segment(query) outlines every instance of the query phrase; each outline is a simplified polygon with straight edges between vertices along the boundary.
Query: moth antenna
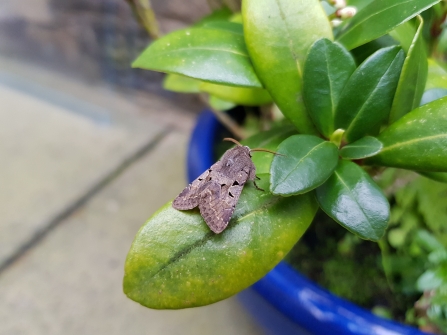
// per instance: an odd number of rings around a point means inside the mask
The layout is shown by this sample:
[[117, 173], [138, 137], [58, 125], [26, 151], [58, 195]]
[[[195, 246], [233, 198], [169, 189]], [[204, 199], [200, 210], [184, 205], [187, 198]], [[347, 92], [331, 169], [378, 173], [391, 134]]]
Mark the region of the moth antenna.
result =
[[223, 141], [229, 141], [234, 143], [238, 145], [238, 146], [242, 146], [243, 145], [236, 140], [232, 138], [224, 138]]
[[272, 153], [272, 154], [286, 157], [286, 155], [281, 154], [267, 149], [261, 148], [254, 148], [256, 149], [251, 149], [250, 152], [256, 151], [261, 152], [265, 152]]

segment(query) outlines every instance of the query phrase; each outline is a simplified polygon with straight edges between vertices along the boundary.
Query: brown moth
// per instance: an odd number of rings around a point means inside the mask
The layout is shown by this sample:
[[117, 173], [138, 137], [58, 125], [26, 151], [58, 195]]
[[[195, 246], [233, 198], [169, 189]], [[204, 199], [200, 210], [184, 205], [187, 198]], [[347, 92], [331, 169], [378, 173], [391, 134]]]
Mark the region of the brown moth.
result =
[[237, 203], [243, 188], [247, 180], [252, 180], [257, 189], [263, 191], [255, 184], [255, 179], [259, 179], [256, 175], [256, 169], [251, 159], [251, 152], [256, 151], [264, 151], [276, 154], [276, 153], [266, 149], [251, 149], [230, 138], [226, 138], [223, 140], [235, 142], [237, 146], [225, 152], [222, 158], [203, 173], [180, 193], [174, 200], [172, 205], [174, 209], [183, 210], [189, 210], [199, 206], [200, 213], [211, 230], [215, 233], [221, 233], [227, 226], [235, 209]]

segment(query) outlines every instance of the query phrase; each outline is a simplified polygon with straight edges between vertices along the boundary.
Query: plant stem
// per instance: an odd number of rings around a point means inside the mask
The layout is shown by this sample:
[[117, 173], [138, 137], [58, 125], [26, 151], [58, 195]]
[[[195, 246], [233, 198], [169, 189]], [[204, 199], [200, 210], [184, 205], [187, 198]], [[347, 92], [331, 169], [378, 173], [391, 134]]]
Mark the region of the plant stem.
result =
[[244, 129], [236, 123], [233, 119], [223, 112], [219, 111], [215, 109], [209, 104], [208, 99], [206, 94], [201, 93], [199, 96], [200, 100], [209, 108], [220, 122], [233, 134], [233, 136], [240, 140], [240, 139], [244, 139], [246, 137]]

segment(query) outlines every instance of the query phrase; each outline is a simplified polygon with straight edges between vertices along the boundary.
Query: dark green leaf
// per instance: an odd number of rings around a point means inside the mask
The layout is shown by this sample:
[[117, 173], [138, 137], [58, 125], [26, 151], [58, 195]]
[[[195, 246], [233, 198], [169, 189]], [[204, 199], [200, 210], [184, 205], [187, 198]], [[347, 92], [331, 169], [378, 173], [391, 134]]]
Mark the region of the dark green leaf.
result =
[[419, 15], [419, 25], [409, 50], [403, 66], [396, 92], [390, 113], [389, 119], [389, 123], [393, 123], [401, 117], [409, 112], [419, 106], [424, 90], [426, 83], [428, 71], [428, 67], [426, 49], [422, 34], [423, 20]]
[[409, 22], [406, 22], [398, 26], [393, 30], [389, 32], [389, 35], [394, 39], [399, 42], [405, 52], [408, 53], [409, 49], [413, 42], [414, 36], [415, 38], [416, 31], [415, 27]]
[[348, 230], [362, 238], [374, 241], [377, 241], [384, 235], [390, 215], [389, 204], [387, 200], [380, 189], [366, 172], [355, 163], [347, 161], [340, 161], [338, 166], [333, 175], [321, 186], [316, 191], [317, 200], [324, 211]]
[[388, 35], [384, 35], [384, 36], [367, 43], [354, 49], [350, 51], [358, 65], [362, 63], [369, 57], [376, 52], [381, 49], [388, 47], [399, 45], [399, 43], [392, 38], [392, 37]]
[[340, 45], [327, 39], [321, 39], [314, 43], [309, 52], [304, 66], [303, 81], [303, 97], [311, 117], [318, 130], [328, 139], [334, 131], [334, 122], [335, 110], [339, 100], [342, 91], [349, 78], [356, 69], [355, 61], [347, 50]]
[[210, 14], [204, 17], [200, 20], [194, 24], [194, 27], [200, 27], [210, 22], [219, 21], [223, 21], [230, 20], [233, 14], [233, 13], [229, 8], [225, 7], [222, 8], [214, 11]]
[[318, 39], [323, 37], [332, 38], [332, 31], [328, 20], [318, 0], [309, 0], [297, 2], [284, 0], [244, 0], [242, 8], [245, 38], [249, 52], [257, 73], [274, 100], [282, 112], [297, 128], [301, 133], [317, 133], [302, 101], [302, 69], [308, 49]]
[[199, 85], [200, 87], [200, 81], [187, 77], [179, 75], [173, 74], [167, 74], [163, 82], [163, 88], [170, 91], [184, 93], [196, 93], [200, 92]]
[[286, 196], [305, 193], [319, 186], [326, 181], [333, 172], [338, 162], [338, 151], [336, 146], [331, 142], [325, 141], [313, 135], [295, 135], [288, 138], [279, 145], [277, 151], [286, 156], [275, 156], [271, 166], [271, 189], [272, 193]]
[[395, 46], [382, 49], [375, 53], [362, 63], [350, 78], [343, 91], [336, 111], [335, 124], [335, 128], [341, 128], [346, 130], [345, 137], [350, 142], [355, 141], [367, 134], [376, 135], [382, 122], [388, 118], [389, 113], [402, 66], [405, 56], [400, 47]]
[[269, 94], [266, 90], [257, 88], [248, 88], [236, 87], [220, 85], [209, 83], [203, 83], [200, 85], [200, 89], [221, 99], [232, 102], [236, 104], [248, 106], [258, 106], [270, 103], [272, 102], [271, 98]]
[[356, 160], [365, 158], [373, 156], [379, 152], [383, 146], [383, 145], [376, 137], [367, 136], [355, 142], [345, 146], [340, 150], [340, 154], [343, 158], [352, 160]]
[[375, 0], [361, 10], [353, 17], [344, 23], [337, 37], [338, 41], [345, 45], [348, 49], [352, 49], [375, 39], [389, 32], [402, 23], [414, 17], [426, 9], [441, 1], [439, 0]]
[[229, 31], [233, 33], [238, 34], [243, 36], [243, 28], [242, 24], [234, 22], [224, 21], [209, 21], [211, 22], [204, 23], [202, 27], [204, 28], [222, 30]]
[[[247, 139], [242, 141], [243, 144], [253, 149], [257, 147], [266, 149], [276, 151], [278, 146], [286, 139], [292, 135], [296, 134], [296, 128], [290, 125], [286, 126], [279, 126], [272, 129], [268, 131], [261, 132]], [[270, 173], [270, 167], [274, 157], [274, 155], [270, 153], [264, 152], [252, 152], [252, 160], [256, 167], [257, 174]]]
[[422, 105], [421, 106], [441, 98], [447, 96], [447, 89], [443, 88], [433, 88], [424, 92], [423, 96], [422, 97], [420, 105]]
[[409, 169], [418, 171], [439, 172], [447, 172], [447, 96], [420, 107], [401, 118], [380, 134], [378, 138], [384, 145], [379, 154], [366, 160], [367, 163]]
[[254, 87], [262, 87], [250, 61], [246, 48], [243, 36], [223, 30], [200, 28], [192, 28], [173, 32], [154, 42], [141, 54], [133, 64], [134, 67], [170, 73], [175, 73], [206, 81], [233, 86]]
[[125, 266], [124, 291], [129, 298], [147, 307], [158, 309], [175, 309], [206, 305], [229, 297], [251, 285], [273, 268], [289, 251], [306, 230], [315, 214], [317, 206], [311, 195], [305, 195], [285, 198], [271, 195], [267, 190], [269, 175], [260, 175], [260, 184], [266, 191], [257, 191], [250, 182], [246, 185], [227, 229], [218, 235], [211, 232], [197, 210], [179, 211], [172, 208], [170, 202], [153, 215], [139, 231], [128, 254]]

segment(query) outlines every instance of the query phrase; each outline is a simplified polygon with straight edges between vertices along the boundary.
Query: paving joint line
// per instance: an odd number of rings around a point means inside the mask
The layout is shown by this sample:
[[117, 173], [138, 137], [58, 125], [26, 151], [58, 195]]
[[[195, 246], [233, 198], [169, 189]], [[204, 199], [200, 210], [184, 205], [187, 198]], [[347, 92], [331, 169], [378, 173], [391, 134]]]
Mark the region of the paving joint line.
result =
[[45, 227], [39, 230], [27, 241], [20, 246], [13, 254], [6, 258], [6, 260], [0, 263], [0, 275], [17, 261], [22, 256], [32, 249], [48, 236], [51, 231], [58, 227], [61, 223], [75, 212], [86, 204], [119, 176], [128, 168], [156, 148], [158, 144], [172, 132], [174, 128], [170, 127], [163, 130], [147, 143], [140, 148], [135, 152], [125, 159], [115, 168], [103, 178], [89, 189], [88, 191], [57, 214], [51, 219]]

